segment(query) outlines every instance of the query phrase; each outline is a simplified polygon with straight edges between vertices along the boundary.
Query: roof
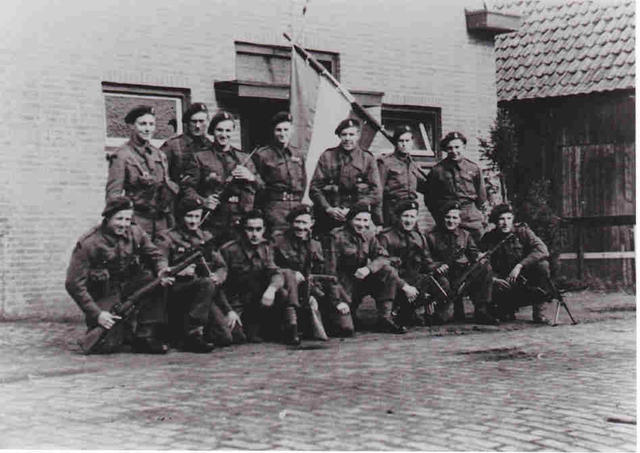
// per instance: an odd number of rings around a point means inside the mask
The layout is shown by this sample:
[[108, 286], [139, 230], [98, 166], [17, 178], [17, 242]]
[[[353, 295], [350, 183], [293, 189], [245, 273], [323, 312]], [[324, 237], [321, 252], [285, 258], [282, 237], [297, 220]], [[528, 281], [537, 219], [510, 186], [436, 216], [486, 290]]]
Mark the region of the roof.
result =
[[498, 101], [505, 101], [565, 96], [635, 88], [635, 3], [631, 0], [586, 1], [530, 0], [508, 0], [500, 5], [494, 5], [495, 11], [522, 14], [522, 27], [516, 32], [496, 36], [495, 41]]

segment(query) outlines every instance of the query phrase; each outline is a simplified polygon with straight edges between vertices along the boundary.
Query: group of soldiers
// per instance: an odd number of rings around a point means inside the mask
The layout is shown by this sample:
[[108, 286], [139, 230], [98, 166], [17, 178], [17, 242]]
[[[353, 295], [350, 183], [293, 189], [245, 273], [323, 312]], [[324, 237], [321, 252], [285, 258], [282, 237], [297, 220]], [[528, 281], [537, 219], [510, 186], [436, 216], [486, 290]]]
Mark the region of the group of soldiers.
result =
[[[220, 111], [211, 118], [206, 104], [194, 102], [183, 115], [185, 133], [169, 138], [159, 150], [150, 143], [155, 130], [154, 108], [139, 105], [124, 117], [132, 136], [110, 159], [103, 220], [77, 241], [65, 279], [67, 291], [84, 312], [88, 328], [121, 326], [119, 342], [136, 352], [163, 354], [172, 346], [189, 351], [207, 353], [215, 347], [273, 339], [296, 345], [305, 337], [350, 336], [363, 327], [356, 312], [365, 296], [372, 296], [377, 308], [377, 331], [402, 334], [410, 327], [466, 320], [462, 299], [467, 294], [474, 304], [474, 322], [492, 324], [512, 319], [519, 305], [532, 304], [534, 322], [546, 323], [541, 306], [549, 299], [548, 249], [526, 224], [514, 224], [514, 215], [509, 205], [496, 205], [488, 219], [496, 227], [484, 234], [485, 189], [480, 167], [464, 157], [466, 139], [459, 131], [446, 134], [440, 145], [449, 154], [426, 175], [412, 159], [413, 131], [407, 124], [394, 130], [394, 152], [379, 159], [359, 146], [360, 122], [350, 117], [340, 122], [335, 130], [340, 144], [323, 152], [309, 182], [305, 169], [305, 155], [289, 144], [294, 119], [285, 111], [272, 118], [273, 141], [248, 153], [230, 145], [236, 122], [231, 113]], [[142, 296], [134, 316], [123, 320], [112, 310], [114, 301], [122, 300], [155, 279], [160, 285]], [[419, 192], [437, 224], [427, 235], [418, 230]], [[203, 258], [174, 274], [171, 268], [198, 250]], [[308, 184], [312, 205], [301, 202]]]

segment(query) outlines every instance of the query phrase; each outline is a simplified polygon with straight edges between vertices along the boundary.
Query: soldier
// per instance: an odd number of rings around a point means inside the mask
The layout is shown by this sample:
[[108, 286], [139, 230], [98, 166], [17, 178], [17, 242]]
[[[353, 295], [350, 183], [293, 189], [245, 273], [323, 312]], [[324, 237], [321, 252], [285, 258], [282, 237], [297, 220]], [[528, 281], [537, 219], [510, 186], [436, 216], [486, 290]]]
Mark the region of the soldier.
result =
[[[465, 317], [462, 299], [464, 292], [468, 292], [474, 305], [475, 313], [475, 322], [483, 324], [498, 324], [497, 320], [488, 313], [488, 305], [491, 299], [491, 289], [492, 277], [490, 265], [485, 261], [481, 262], [474, 272], [469, 276], [465, 282], [460, 281], [461, 276], [479, 259], [479, 250], [469, 232], [461, 227], [461, 209], [458, 203], [454, 201], [449, 201], [443, 205], [442, 210], [438, 217], [441, 219], [434, 229], [427, 234], [427, 241], [438, 279], [442, 288], [450, 295], [450, 299], [445, 303], [440, 305], [433, 318], [435, 323], [442, 323], [450, 320], [450, 305], [453, 304], [454, 318], [459, 321], [464, 321]], [[455, 297], [462, 283], [466, 289], [460, 297]]]
[[[355, 119], [344, 119], [336, 128], [335, 133], [340, 139], [340, 145], [336, 147], [325, 150], [320, 157], [310, 185], [309, 194], [316, 210], [316, 229], [319, 234], [326, 234], [333, 228], [344, 223], [351, 207], [358, 202], [366, 203], [370, 206], [376, 206], [380, 204], [382, 191], [375, 157], [369, 151], [361, 149], [358, 144], [360, 136], [360, 122]], [[379, 223], [380, 219], [375, 217], [375, 221]]]
[[[167, 261], [145, 232], [139, 226], [131, 224], [134, 211], [133, 202], [126, 197], [119, 196], [109, 199], [102, 213], [104, 218], [101, 224], [93, 228], [79, 239], [72, 254], [66, 277], [66, 290], [84, 313], [87, 326], [92, 329], [98, 325], [110, 330], [120, 318], [109, 311], [113, 305], [151, 281], [154, 276], [142, 269], [141, 260], [147, 260], [152, 263], [158, 275], [162, 276], [167, 271]], [[146, 295], [146, 303], [141, 303], [136, 321], [137, 327], [134, 332], [133, 351], [143, 353], [165, 354], [169, 348], [159, 338], [159, 328], [164, 319], [164, 303], [158, 290]], [[173, 283], [173, 277], [163, 277], [161, 284], [167, 286]], [[119, 331], [119, 342], [125, 341], [123, 331]]]
[[365, 203], [357, 203], [351, 207], [346, 215], [346, 225], [333, 229], [329, 237], [328, 260], [327, 269], [329, 274], [338, 276], [338, 281], [346, 291], [351, 300], [351, 310], [354, 321], [358, 322], [356, 315], [358, 307], [365, 295], [371, 295], [375, 298], [378, 314], [378, 331], [401, 334], [406, 333], [406, 328], [396, 324], [392, 318], [393, 301], [396, 295], [396, 287], [398, 280], [397, 272], [390, 266], [387, 252], [380, 244], [374, 234], [370, 231], [371, 217], [371, 207]]
[[[314, 221], [311, 206], [302, 204], [290, 212], [287, 217], [290, 227], [287, 231], [274, 234], [275, 263], [280, 267], [294, 271], [300, 289], [299, 294], [309, 294], [309, 300], [302, 303], [308, 303], [310, 309], [319, 309], [330, 333], [337, 336], [346, 337], [353, 335], [353, 324], [348, 303], [337, 283], [332, 281], [330, 277], [336, 277], [326, 275], [324, 256], [321, 244], [310, 236]], [[323, 278], [314, 278], [314, 274], [325, 274]]]
[[467, 139], [460, 132], [449, 132], [441, 141], [441, 148], [447, 151], [448, 156], [432, 168], [428, 176], [426, 184], [427, 194], [425, 198], [425, 204], [438, 224], [438, 218], [444, 205], [452, 200], [460, 204], [461, 226], [470, 231], [475, 242], [479, 242], [482, 236], [484, 219], [482, 213], [487, 199], [483, 176], [479, 166], [463, 156], [466, 147]]
[[223, 288], [233, 309], [240, 315], [249, 342], [262, 342], [261, 332], [265, 332], [274, 327], [267, 322], [274, 319], [276, 324], [284, 324], [285, 341], [289, 344], [299, 344], [300, 340], [298, 335], [296, 309], [299, 305], [297, 292], [289, 289], [296, 288], [294, 273], [290, 272], [283, 272], [275, 265], [273, 247], [265, 240], [266, 228], [265, 215], [257, 209], [246, 214], [241, 224], [243, 231], [242, 236], [223, 245], [220, 251], [228, 267], [228, 275]]
[[169, 179], [166, 155], [150, 143], [156, 127], [154, 108], [147, 106], [138, 106], [130, 111], [125, 117], [125, 123], [129, 126], [131, 138], [111, 156], [106, 187], [106, 196], [107, 200], [116, 196], [125, 195], [131, 199], [134, 205], [134, 213], [133, 222], [141, 227], [153, 240], [158, 232], [165, 230], [172, 225], [173, 221], [171, 210], [174, 198], [179, 191], [179, 187]]
[[304, 155], [297, 149], [289, 146], [292, 118], [289, 112], [279, 112], [272, 119], [273, 140], [271, 144], [258, 149], [253, 157], [257, 171], [264, 183], [264, 189], [258, 196], [259, 201], [258, 206], [266, 214], [270, 229], [274, 232], [287, 229], [288, 225], [285, 219], [291, 210], [300, 204], [306, 188], [307, 180]]
[[[187, 256], [197, 251], [203, 252], [204, 258], [203, 262], [189, 266], [176, 276], [176, 281], [170, 290], [169, 299], [169, 324], [174, 337], [178, 337], [185, 351], [209, 353], [215, 346], [229, 346], [233, 341], [232, 330], [242, 331], [239, 315], [232, 310], [220, 289], [227, 275], [226, 264], [211, 242], [212, 237], [210, 233], [200, 229], [203, 207], [201, 200], [187, 197], [181, 200], [176, 210], [177, 226], [163, 233], [159, 238], [158, 245], [171, 265], [178, 263]], [[236, 337], [242, 338], [241, 334], [237, 332]]]
[[410, 153], [413, 148], [413, 133], [410, 125], [400, 125], [394, 131], [393, 137], [395, 144], [395, 149], [393, 153], [378, 159], [378, 166], [380, 174], [380, 181], [383, 188], [383, 218], [385, 226], [395, 226], [395, 210], [399, 203], [405, 200], [416, 200], [418, 192], [425, 194], [426, 190], [426, 178], [411, 157]]
[[205, 212], [206, 221], [202, 224], [204, 228], [213, 234], [215, 244], [219, 245], [236, 237], [236, 230], [242, 215], [253, 209], [256, 190], [261, 187], [261, 181], [249, 156], [231, 145], [230, 138], [236, 126], [232, 115], [223, 111], [214, 116], [209, 124], [208, 133], [214, 136], [213, 148], [203, 150], [189, 156], [186, 163], [182, 185], [185, 196], [199, 198], [208, 212]]
[[495, 224], [496, 228], [483, 236], [480, 246], [484, 250], [492, 249], [512, 232], [514, 237], [501, 245], [491, 256], [491, 264], [495, 275], [493, 281], [493, 303], [497, 306], [499, 315], [504, 320], [513, 320], [518, 307], [531, 303], [533, 307], [533, 319], [535, 323], [548, 324], [549, 320], [543, 314], [544, 304], [552, 291], [550, 287], [549, 252], [542, 240], [524, 223], [514, 224], [514, 216], [511, 207], [504, 203], [494, 208], [490, 216], [490, 222]]
[[192, 104], [185, 112], [182, 118], [185, 129], [185, 133], [174, 136], [168, 139], [160, 148], [167, 157], [170, 179], [179, 183], [183, 176], [186, 154], [190, 154], [211, 149], [212, 144], [206, 134], [209, 117], [209, 113], [207, 107], [204, 103], [197, 102]]
[[[394, 215], [397, 219], [395, 226], [385, 228], [378, 236], [381, 246], [385, 248], [389, 254], [391, 263], [397, 268], [399, 276], [399, 290], [396, 299], [396, 304], [398, 308], [398, 322], [403, 325], [415, 324], [423, 326], [423, 320], [416, 315], [416, 309], [421, 305], [426, 305], [431, 282], [428, 276], [434, 269], [434, 263], [430, 255], [426, 237], [419, 230], [417, 226], [418, 216], [418, 202], [407, 200], [398, 205]], [[425, 312], [425, 318], [431, 313]]]

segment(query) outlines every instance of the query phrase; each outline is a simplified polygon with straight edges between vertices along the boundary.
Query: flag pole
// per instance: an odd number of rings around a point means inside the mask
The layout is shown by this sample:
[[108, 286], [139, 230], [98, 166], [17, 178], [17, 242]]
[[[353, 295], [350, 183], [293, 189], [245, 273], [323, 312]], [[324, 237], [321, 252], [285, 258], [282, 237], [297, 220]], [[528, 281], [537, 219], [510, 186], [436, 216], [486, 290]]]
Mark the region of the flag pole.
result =
[[[339, 81], [319, 62], [311, 54], [298, 44], [294, 43], [291, 37], [288, 33], [284, 32], [283, 35], [292, 45], [294, 50], [302, 57], [322, 76], [326, 77], [345, 98], [350, 104], [353, 110], [385, 137], [389, 142], [395, 146], [395, 142], [393, 138], [369, 112], [361, 105], [357, 101], [353, 95], [341, 85]], [[414, 164], [419, 172], [426, 178], [427, 173], [415, 162], [411, 156], [407, 153], [410, 159]]]

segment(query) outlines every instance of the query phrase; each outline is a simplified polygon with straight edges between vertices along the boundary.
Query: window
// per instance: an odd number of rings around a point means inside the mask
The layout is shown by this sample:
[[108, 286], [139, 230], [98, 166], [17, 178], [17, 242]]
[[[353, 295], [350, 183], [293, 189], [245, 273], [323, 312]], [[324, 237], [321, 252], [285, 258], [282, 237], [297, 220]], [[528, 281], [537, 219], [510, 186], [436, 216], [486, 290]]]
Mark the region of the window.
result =
[[152, 144], [158, 147], [163, 144], [165, 140], [175, 134], [182, 132], [182, 113], [189, 102], [189, 90], [185, 89], [111, 83], [103, 81], [102, 86], [105, 104], [106, 120], [106, 135], [105, 140], [107, 152], [111, 152], [126, 142], [129, 138], [128, 126], [124, 123], [124, 118], [128, 111], [134, 107], [140, 104], [154, 106], [156, 113], [156, 130]]
[[425, 167], [430, 167], [434, 165], [438, 159], [439, 147], [438, 141], [441, 134], [441, 108], [414, 106], [403, 106], [384, 104], [382, 107], [382, 124], [385, 130], [392, 134], [395, 128], [403, 124], [407, 124], [413, 129], [414, 145], [414, 150], [411, 155]]

